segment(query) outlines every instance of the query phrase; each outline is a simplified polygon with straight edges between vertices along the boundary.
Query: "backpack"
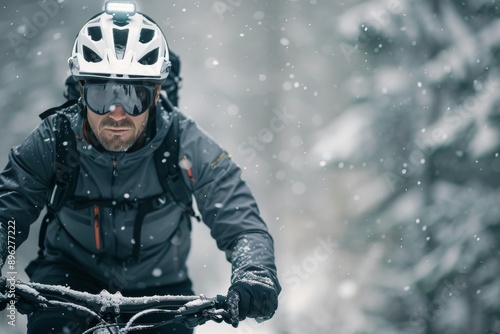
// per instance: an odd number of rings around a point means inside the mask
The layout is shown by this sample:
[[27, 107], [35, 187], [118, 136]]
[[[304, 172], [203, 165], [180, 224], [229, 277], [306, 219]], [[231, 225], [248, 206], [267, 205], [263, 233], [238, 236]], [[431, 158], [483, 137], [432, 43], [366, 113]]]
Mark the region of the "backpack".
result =
[[[132, 204], [138, 207], [138, 212], [134, 223], [133, 236], [135, 242], [129, 262], [138, 262], [140, 253], [141, 227], [146, 214], [167, 202], [166, 198], [170, 199], [184, 210], [185, 214], [200, 220], [193, 209], [192, 194], [191, 190], [184, 181], [179, 163], [179, 121], [186, 118], [181, 113], [177, 112], [178, 92], [182, 80], [179, 75], [180, 67], [179, 57], [171, 53], [172, 68], [171, 73], [163, 85], [160, 100], [161, 105], [169, 114], [171, 118], [171, 125], [162, 143], [154, 152], [154, 159], [156, 168], [164, 193], [158, 197], [136, 201]], [[77, 82], [70, 76], [66, 81], [67, 88], [65, 96], [69, 101], [58, 107], [50, 109], [40, 114], [42, 120], [51, 115], [56, 114], [55, 126], [57, 130], [55, 172], [52, 179], [46, 202], [47, 212], [42, 221], [38, 242], [39, 246], [38, 257], [43, 260], [44, 242], [48, 225], [69, 198], [76, 200], [76, 205], [81, 208], [89, 205], [110, 206], [116, 207], [122, 205], [130, 207], [131, 203], [127, 202], [119, 203], [115, 201], [92, 201], [81, 199], [76, 199], [74, 195], [79, 175], [79, 161], [76, 139], [74, 132], [71, 128], [70, 121], [63, 113], [79, 102], [75, 101], [79, 96]], [[169, 156], [163, 153], [170, 152]]]

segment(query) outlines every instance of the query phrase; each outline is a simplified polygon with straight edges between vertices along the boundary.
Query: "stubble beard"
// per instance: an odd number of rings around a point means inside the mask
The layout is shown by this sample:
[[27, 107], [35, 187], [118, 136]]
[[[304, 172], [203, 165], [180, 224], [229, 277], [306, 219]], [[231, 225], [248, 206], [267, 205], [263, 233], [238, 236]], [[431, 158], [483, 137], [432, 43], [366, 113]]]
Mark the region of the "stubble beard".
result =
[[[136, 128], [135, 124], [127, 119], [119, 122], [114, 121], [110, 119], [106, 119], [99, 126], [99, 131], [93, 131], [96, 137], [105, 150], [112, 152], [122, 152], [126, 151], [132, 147], [144, 132], [147, 124], [147, 118], [144, 122], [140, 123], [139, 128]], [[131, 135], [113, 135], [102, 129], [105, 127], [109, 127], [126, 128], [130, 129], [134, 133]]]

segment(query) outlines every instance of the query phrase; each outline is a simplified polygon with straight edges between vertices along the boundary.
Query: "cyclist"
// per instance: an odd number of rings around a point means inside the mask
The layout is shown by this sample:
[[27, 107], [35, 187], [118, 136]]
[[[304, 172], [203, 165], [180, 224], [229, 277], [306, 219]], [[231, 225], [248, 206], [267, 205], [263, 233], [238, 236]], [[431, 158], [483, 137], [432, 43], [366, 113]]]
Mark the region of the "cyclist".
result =
[[[77, 159], [78, 173], [73, 191], [65, 194], [72, 200], [66, 200], [50, 218], [44, 237], [44, 251], [26, 270], [32, 281], [48, 284], [65, 285], [77, 290], [99, 293], [103, 289], [129, 296], [168, 294], [193, 294], [191, 281], [186, 268], [186, 260], [190, 246], [190, 218], [183, 207], [170, 196], [165, 196], [154, 160], [155, 149], [160, 147], [175, 119], [159, 102], [161, 85], [169, 73], [168, 47], [164, 36], [157, 24], [146, 15], [136, 12], [120, 15], [105, 11], [90, 19], [77, 35], [69, 62], [72, 75], [78, 82], [81, 98], [75, 103], [46, 118], [21, 144], [10, 151], [8, 164], [0, 176], [0, 250], [2, 263], [6, 260], [8, 223], [15, 221], [17, 247], [26, 240], [31, 224], [36, 221], [49, 196], [54, 194], [53, 183], [55, 171], [62, 169], [56, 161], [60, 148], [56, 147], [57, 137], [63, 135], [56, 120], [63, 115], [70, 124], [69, 132], [76, 143], [76, 152], [69, 152], [68, 158]], [[240, 170], [225, 151], [185, 116], [179, 115], [179, 156], [183, 180], [194, 196], [205, 224], [210, 228], [212, 236], [232, 264], [231, 282], [228, 295], [239, 305], [239, 320], [249, 317], [268, 319], [272, 317], [277, 307], [280, 289], [274, 261], [273, 241], [260, 215], [252, 194], [240, 176]], [[88, 327], [86, 316], [72, 309], [48, 309], [35, 311], [28, 315], [28, 333], [80, 333]], [[163, 332], [192, 333], [179, 324], [170, 327], [147, 331], [151, 333]]]

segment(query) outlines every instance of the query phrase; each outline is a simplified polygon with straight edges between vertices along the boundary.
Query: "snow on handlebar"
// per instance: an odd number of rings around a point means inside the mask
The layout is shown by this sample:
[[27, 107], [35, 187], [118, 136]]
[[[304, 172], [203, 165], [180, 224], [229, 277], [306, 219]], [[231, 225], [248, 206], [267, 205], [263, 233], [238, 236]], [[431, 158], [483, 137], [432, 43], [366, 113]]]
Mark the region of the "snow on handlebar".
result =
[[224, 321], [235, 324], [226, 308], [226, 296], [220, 296], [209, 298], [202, 295], [198, 296], [167, 295], [159, 296], [129, 297], [122, 296], [119, 292], [112, 294], [105, 290], [98, 294], [94, 294], [73, 290], [68, 287], [55, 285], [49, 285], [18, 280], [13, 282], [4, 277], [0, 277], [0, 302], [15, 299], [16, 307], [20, 313], [26, 313], [49, 306], [70, 306], [87, 312], [102, 322], [105, 314], [135, 313], [134, 319], [145, 313], [158, 312], [171, 314], [176, 322], [182, 322], [190, 328], [204, 323], [209, 320], [220, 322]]

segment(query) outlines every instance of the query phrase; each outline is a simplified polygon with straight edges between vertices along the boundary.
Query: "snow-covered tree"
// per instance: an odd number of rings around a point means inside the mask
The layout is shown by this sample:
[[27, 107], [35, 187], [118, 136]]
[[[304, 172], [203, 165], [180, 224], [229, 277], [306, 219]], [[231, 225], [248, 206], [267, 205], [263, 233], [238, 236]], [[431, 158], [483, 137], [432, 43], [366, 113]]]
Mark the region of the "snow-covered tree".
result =
[[392, 0], [388, 1], [366, 1], [344, 12], [338, 26], [345, 40], [338, 46], [348, 67], [356, 70], [343, 88], [352, 101], [342, 114], [325, 128], [314, 148], [316, 163], [349, 181], [350, 200], [346, 201], [346, 211], [350, 216], [341, 245], [362, 257], [366, 257], [364, 277], [353, 278], [357, 293], [348, 296], [362, 311], [344, 319], [355, 333], [500, 333], [500, 210], [497, 206], [500, 198], [500, 113], [500, 66], [500, 11], [497, 2], [489, 0], [427, 1]]

